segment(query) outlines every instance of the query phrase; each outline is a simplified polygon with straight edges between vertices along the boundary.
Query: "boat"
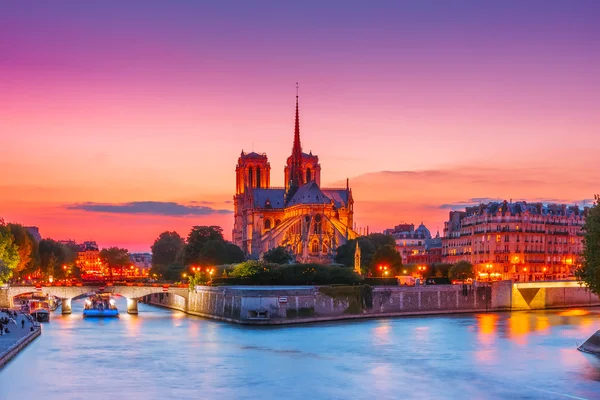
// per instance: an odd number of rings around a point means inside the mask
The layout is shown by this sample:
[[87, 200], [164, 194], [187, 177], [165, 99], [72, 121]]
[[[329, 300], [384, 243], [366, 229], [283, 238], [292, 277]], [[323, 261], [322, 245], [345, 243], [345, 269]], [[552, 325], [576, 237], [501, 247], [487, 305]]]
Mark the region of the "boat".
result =
[[114, 301], [109, 294], [97, 294], [86, 299], [83, 314], [84, 317], [118, 317], [119, 313]]
[[50, 307], [48, 301], [36, 300], [30, 300], [27, 304], [23, 306], [23, 311], [29, 314], [35, 321], [40, 322], [49, 322], [50, 318]]
[[62, 303], [61, 299], [54, 296], [50, 296], [46, 294], [38, 293], [33, 293], [31, 294], [27, 294], [19, 296], [23, 305], [28, 304], [31, 300], [35, 300], [45, 302], [47, 302], [49, 311], [55, 311]]

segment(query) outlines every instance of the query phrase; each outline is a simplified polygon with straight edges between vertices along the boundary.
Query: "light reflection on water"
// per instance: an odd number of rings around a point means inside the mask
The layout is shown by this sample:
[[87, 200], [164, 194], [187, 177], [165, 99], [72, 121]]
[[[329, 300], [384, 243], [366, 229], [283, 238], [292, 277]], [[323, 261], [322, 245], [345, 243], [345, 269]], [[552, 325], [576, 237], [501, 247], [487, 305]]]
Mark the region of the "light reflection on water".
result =
[[[527, 312], [368, 320], [267, 328], [245, 327], [187, 316], [181, 313], [140, 304], [138, 317], [123, 313], [119, 319], [82, 319], [82, 301], [74, 301], [72, 315], [53, 314], [52, 321], [44, 326], [43, 335], [0, 372], [0, 399], [42, 398], [47, 399], [244, 399], [367, 399], [420, 398], [424, 399], [569, 398], [600, 399], [600, 361], [578, 352], [575, 347], [600, 328], [600, 310]], [[125, 310], [125, 299], [118, 299], [119, 310]]]

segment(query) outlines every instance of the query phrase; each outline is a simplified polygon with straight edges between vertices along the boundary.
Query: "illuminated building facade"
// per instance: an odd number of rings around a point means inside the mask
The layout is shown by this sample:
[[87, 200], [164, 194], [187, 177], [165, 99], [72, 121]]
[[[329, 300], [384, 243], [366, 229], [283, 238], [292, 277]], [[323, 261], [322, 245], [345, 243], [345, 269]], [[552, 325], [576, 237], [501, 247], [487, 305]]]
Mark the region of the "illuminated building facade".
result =
[[[436, 249], [441, 247], [441, 241], [439, 233], [433, 238], [428, 228], [422, 223], [415, 229], [414, 224], [403, 223], [396, 226], [392, 229], [385, 229], [384, 234], [391, 235], [394, 239], [396, 243], [396, 248], [401, 255], [403, 264], [421, 263], [425, 263], [429, 264], [438, 261], [441, 257], [436, 256]], [[434, 260], [429, 262], [426, 260]]]
[[233, 242], [237, 245], [251, 258], [258, 258], [269, 249], [279, 246], [286, 246], [299, 262], [331, 262], [337, 247], [356, 237], [353, 227], [353, 202], [352, 193], [347, 181], [346, 188], [321, 188], [321, 169], [318, 156], [303, 152], [301, 148], [298, 97], [296, 95], [296, 108], [294, 137], [292, 153], [288, 158], [284, 170], [284, 187], [271, 187], [270, 174], [270, 165], [266, 154], [250, 153], [241, 153], [236, 168], [236, 193], [234, 197], [234, 215]]
[[77, 254], [77, 264], [81, 270], [82, 275], [103, 275], [103, 269], [102, 264], [99, 257], [100, 256], [100, 252], [96, 242], [92, 241], [87, 241], [82, 244], [76, 245], [80, 248]]
[[517, 281], [531, 281], [557, 279], [572, 279], [575, 269], [582, 263], [583, 239], [583, 227], [587, 210], [563, 204], [550, 204], [503, 201], [468, 207], [463, 211], [450, 211], [448, 220], [445, 224], [442, 244], [443, 262], [454, 263], [461, 260], [470, 261], [474, 266], [476, 277], [482, 280], [492, 280], [507, 279]]

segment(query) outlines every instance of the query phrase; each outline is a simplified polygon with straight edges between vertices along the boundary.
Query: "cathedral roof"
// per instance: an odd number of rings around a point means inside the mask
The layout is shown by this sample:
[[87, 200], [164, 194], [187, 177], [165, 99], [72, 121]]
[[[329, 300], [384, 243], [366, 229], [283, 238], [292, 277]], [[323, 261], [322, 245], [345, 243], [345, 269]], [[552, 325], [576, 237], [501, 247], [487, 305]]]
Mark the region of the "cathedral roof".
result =
[[343, 207], [348, 207], [348, 197], [349, 193], [348, 190], [342, 189], [322, 189], [322, 192], [328, 197], [334, 201], [334, 205], [338, 208]]
[[249, 158], [266, 158], [266, 154], [260, 154], [255, 152], [245, 153], [242, 152], [242, 156]]
[[299, 187], [296, 192], [290, 200], [286, 206], [292, 206], [302, 204], [331, 204], [331, 199], [323, 193], [315, 181], [311, 181]]
[[254, 207], [263, 208], [268, 204], [273, 208], [284, 208], [285, 202], [284, 203], [285, 195], [285, 189], [281, 188], [254, 188], [252, 194], [253, 192], [253, 203]]

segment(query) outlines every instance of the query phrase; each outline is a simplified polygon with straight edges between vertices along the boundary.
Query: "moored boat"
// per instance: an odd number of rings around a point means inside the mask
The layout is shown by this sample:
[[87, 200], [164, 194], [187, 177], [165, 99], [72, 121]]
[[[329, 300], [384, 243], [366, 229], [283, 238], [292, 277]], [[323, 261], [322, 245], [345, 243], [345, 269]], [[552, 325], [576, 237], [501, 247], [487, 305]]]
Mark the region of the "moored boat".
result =
[[118, 317], [119, 313], [114, 301], [109, 294], [97, 294], [86, 299], [83, 314], [84, 317]]
[[24, 307], [23, 311], [29, 313], [29, 315], [33, 317], [35, 321], [40, 322], [49, 322], [50, 318], [50, 309], [48, 301], [34, 300], [30, 300]]

